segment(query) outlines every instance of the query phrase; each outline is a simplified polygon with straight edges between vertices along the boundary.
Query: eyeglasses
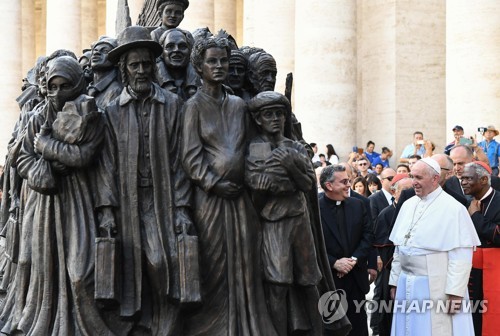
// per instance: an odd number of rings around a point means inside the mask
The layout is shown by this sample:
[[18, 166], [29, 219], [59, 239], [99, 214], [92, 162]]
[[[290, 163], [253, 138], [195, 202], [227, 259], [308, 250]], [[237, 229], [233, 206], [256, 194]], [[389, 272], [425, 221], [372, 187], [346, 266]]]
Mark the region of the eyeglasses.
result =
[[359, 166], [365, 166], [368, 164], [366, 163], [358, 163]]
[[452, 170], [447, 168], [441, 167], [440, 167], [441, 170], [449, 171]]
[[347, 186], [348, 185], [350, 185], [350, 180], [348, 179], [343, 179], [345, 180], [340, 180], [339, 182]]
[[[350, 180], [348, 179], [344, 179], [339, 181], [342, 185], [343, 184], [347, 186], [350, 185]], [[332, 181], [328, 181], [328, 183], [333, 184], [333, 182]]]
[[394, 176], [391, 176], [383, 178], [384, 179], [386, 179], [390, 182], [393, 180]]

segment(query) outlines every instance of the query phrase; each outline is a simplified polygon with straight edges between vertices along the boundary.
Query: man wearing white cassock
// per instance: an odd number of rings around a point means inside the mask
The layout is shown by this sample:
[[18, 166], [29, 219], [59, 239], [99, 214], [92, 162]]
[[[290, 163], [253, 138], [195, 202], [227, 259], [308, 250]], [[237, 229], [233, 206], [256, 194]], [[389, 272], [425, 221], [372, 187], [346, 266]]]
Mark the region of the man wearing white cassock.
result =
[[[396, 248], [393, 259], [389, 285], [395, 286], [390, 290], [395, 302], [391, 334], [399, 336], [406, 335], [474, 335], [470, 306], [463, 304], [468, 302], [467, 286], [471, 269], [473, 248], [481, 244], [466, 208], [441, 189], [439, 183], [441, 166], [432, 158], [426, 158], [417, 162], [410, 170], [416, 195], [404, 203], [398, 216], [390, 237]], [[433, 300], [427, 303], [426, 310], [422, 300]]]

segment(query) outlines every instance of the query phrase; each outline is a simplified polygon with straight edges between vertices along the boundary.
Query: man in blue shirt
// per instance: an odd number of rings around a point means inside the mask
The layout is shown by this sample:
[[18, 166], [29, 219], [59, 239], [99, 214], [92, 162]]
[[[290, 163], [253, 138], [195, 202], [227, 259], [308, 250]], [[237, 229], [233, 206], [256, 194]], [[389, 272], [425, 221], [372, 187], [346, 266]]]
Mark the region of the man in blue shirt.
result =
[[400, 159], [400, 163], [408, 163], [408, 160], [410, 156], [415, 155], [419, 155], [424, 158], [425, 149], [423, 145], [424, 145], [424, 140], [423, 133], [419, 131], [415, 131], [413, 135], [413, 142], [405, 147], [401, 155]]
[[374, 152], [375, 144], [372, 140], [368, 141], [366, 146], [365, 153], [366, 158], [370, 161], [370, 162], [373, 167], [373, 161], [376, 157], [380, 156], [380, 153]]
[[499, 135], [499, 131], [493, 126], [489, 125], [483, 133], [485, 139], [477, 144], [480, 146], [486, 154], [488, 158], [489, 164], [492, 170], [492, 176], [499, 176], [500, 147], [499, 143], [495, 141], [494, 137]]

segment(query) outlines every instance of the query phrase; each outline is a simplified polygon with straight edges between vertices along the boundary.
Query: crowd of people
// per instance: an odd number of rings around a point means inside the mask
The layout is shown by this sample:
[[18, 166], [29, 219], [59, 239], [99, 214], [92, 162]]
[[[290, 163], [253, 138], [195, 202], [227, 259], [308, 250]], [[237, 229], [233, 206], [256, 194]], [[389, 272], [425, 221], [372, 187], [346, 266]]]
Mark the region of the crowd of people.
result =
[[[368, 335], [367, 316], [350, 310], [366, 295], [375, 270], [374, 307], [391, 307], [385, 310], [373, 309], [369, 324], [374, 335], [496, 335], [495, 320], [499, 318], [500, 304], [497, 284], [489, 280], [500, 275], [500, 267], [497, 259], [500, 254], [500, 202], [500, 181], [498, 170], [500, 151], [494, 138], [500, 134], [494, 126], [479, 128], [485, 140], [478, 142], [473, 138], [464, 138], [462, 126], [454, 126], [454, 139], [441, 155], [436, 153], [432, 142], [423, 139], [423, 132], [414, 132], [414, 142], [405, 147], [394, 169], [389, 166], [388, 160], [393, 152], [385, 147], [377, 154], [373, 141], [368, 141], [365, 151], [357, 150], [350, 153], [346, 161], [339, 164], [312, 160], [316, 168], [320, 205], [334, 201], [338, 205], [336, 209], [321, 208], [327, 250], [341, 279], [335, 278], [336, 288], [346, 290], [349, 305], [347, 316], [358, 323], [352, 331], [352, 335]], [[397, 303], [417, 301], [423, 299], [448, 301], [450, 309], [441, 312], [431, 309], [411, 313], [397, 308]], [[368, 268], [360, 284], [356, 267], [359, 263]], [[361, 235], [348, 237], [342, 235], [342, 230], [363, 230]], [[470, 301], [477, 306], [487, 305], [487, 310], [462, 308]], [[343, 240], [349, 242], [348, 250], [339, 250], [335, 245]], [[374, 249], [360, 255], [361, 248], [365, 252], [367, 240]], [[343, 215], [337, 216], [339, 206], [343, 208]], [[318, 158], [316, 143], [311, 143]], [[353, 198], [361, 199], [356, 206]], [[366, 216], [363, 223], [359, 215]], [[366, 205], [365, 209], [359, 208], [362, 203]], [[346, 281], [352, 272], [351, 282]]]

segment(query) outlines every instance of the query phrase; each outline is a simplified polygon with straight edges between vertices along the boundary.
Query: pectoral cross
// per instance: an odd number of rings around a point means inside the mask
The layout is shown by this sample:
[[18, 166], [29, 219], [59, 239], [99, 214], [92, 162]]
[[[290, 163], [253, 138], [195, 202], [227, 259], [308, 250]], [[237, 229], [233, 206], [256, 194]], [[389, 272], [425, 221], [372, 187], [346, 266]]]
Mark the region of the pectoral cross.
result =
[[412, 231], [410, 231], [403, 237], [405, 238], [404, 245], [405, 246], [406, 246], [408, 241], [411, 236], [410, 232]]

